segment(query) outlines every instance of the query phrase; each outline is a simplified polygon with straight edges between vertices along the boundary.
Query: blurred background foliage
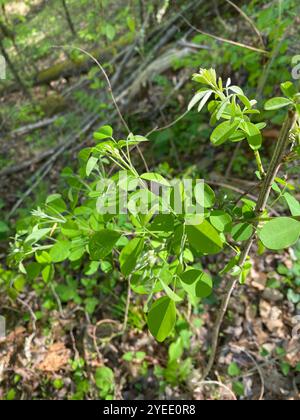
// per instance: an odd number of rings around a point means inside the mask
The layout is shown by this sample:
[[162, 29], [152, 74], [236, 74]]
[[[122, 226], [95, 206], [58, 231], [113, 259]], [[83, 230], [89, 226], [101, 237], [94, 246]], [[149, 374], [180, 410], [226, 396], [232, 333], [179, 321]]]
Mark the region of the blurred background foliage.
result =
[[[109, 263], [80, 267], [63, 265], [48, 285], [42, 279], [31, 281], [7, 265], [9, 245], [17, 226], [26, 225], [29, 210], [38, 206], [49, 194], [65, 188], [65, 181], [59, 175], [65, 166], [77, 169], [77, 151], [92, 142], [92, 132], [104, 124], [111, 124], [120, 136], [123, 129], [112, 103], [103, 74], [91, 59], [71, 46], [83, 48], [100, 61], [111, 81], [116, 98], [133, 133], [145, 135], [157, 127], [168, 127], [150, 135], [150, 142], [143, 150], [149, 166], [166, 176], [176, 175], [202, 177], [220, 190], [220, 195], [232, 197], [238, 192], [250, 189], [254, 167], [246, 149], [229, 144], [220, 149], [213, 149], [208, 141], [211, 131], [206, 114], [193, 111], [182, 117], [195, 90], [190, 76], [201, 68], [214, 67], [223, 78], [231, 77], [252, 98], [258, 98], [260, 109], [267, 98], [278, 94], [280, 82], [292, 79], [291, 73], [300, 60], [292, 60], [300, 53], [299, 0], [202, 1], [140, 0], [38, 0], [22, 1], [0, 0], [0, 53], [6, 60], [6, 78], [0, 81], [0, 264], [1, 314], [7, 318], [8, 341], [0, 344], [0, 399], [32, 398], [100, 399], [125, 398], [191, 398], [226, 399], [230, 398], [254, 399], [260, 396], [262, 376], [257, 364], [263, 364], [264, 394], [268, 398], [293, 398], [299, 384], [300, 360], [290, 350], [290, 331], [294, 319], [300, 311], [300, 289], [299, 246], [290, 254], [268, 255], [266, 267], [257, 259], [250, 283], [235, 297], [226, 332], [231, 338], [224, 339], [218, 366], [218, 380], [230, 388], [231, 392], [219, 386], [199, 386], [199, 377], [208, 350], [207, 334], [219, 295], [186, 307], [176, 327], [176, 334], [160, 346], [147, 334], [140, 297], [133, 300], [128, 314], [129, 330], [121, 338], [117, 325], [123, 322], [128, 297], [126, 286]], [[262, 116], [272, 122], [264, 132], [264, 155], [266, 160], [271, 155], [284, 115], [265, 111]], [[288, 168], [289, 180], [297, 190], [299, 186], [299, 166], [297, 162]], [[268, 324], [270, 305], [278, 305], [277, 326]], [[217, 273], [220, 262], [213, 258], [206, 262], [212, 273]], [[25, 340], [32, 340], [31, 354], [26, 353]], [[246, 345], [249, 329], [253, 346]], [[20, 360], [15, 362], [13, 356], [20, 351]], [[142, 165], [137, 153], [134, 164]], [[221, 279], [215, 274], [214, 283], [218, 285]]]

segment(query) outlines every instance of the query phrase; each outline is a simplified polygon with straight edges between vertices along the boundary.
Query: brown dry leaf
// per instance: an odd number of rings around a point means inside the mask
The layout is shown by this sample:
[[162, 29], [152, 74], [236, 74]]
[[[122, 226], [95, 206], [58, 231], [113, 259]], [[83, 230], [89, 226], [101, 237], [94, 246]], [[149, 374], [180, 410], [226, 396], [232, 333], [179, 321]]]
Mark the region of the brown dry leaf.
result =
[[286, 267], [290, 270], [293, 268], [293, 264], [294, 264], [292, 260], [286, 260], [285, 263]]
[[268, 334], [266, 334], [263, 330], [263, 328], [261, 320], [255, 320], [253, 323], [253, 330], [256, 337], [257, 343], [260, 345], [264, 345], [268, 338]]
[[270, 332], [275, 333], [277, 337], [283, 338], [285, 337], [284, 328], [284, 324], [282, 320], [282, 312], [279, 308], [272, 306], [266, 301], [265, 300], [261, 300], [259, 305], [261, 317], [262, 317], [263, 322], [266, 326]]
[[18, 342], [22, 342], [24, 334], [26, 333], [26, 329], [23, 327], [18, 327], [8, 335], [4, 341], [7, 343], [13, 343], [17, 341]]
[[294, 367], [300, 362], [300, 343], [298, 339], [293, 339], [287, 344], [286, 351], [286, 359], [289, 364]]
[[264, 321], [270, 317], [271, 313], [272, 307], [270, 303], [264, 300], [260, 300], [259, 306], [260, 314], [262, 318]]
[[245, 314], [247, 322], [251, 325], [253, 331], [256, 338], [256, 342], [260, 345], [263, 345], [267, 340], [268, 339], [268, 335], [264, 332], [262, 322], [260, 318], [257, 318], [258, 312], [257, 314], [258, 310], [255, 305], [249, 305], [246, 309]]
[[70, 350], [66, 348], [64, 343], [58, 343], [51, 345], [43, 361], [38, 364], [37, 368], [45, 372], [56, 372], [66, 367], [70, 358]]
[[252, 280], [251, 282], [251, 286], [261, 291], [265, 289], [267, 283], [268, 277], [266, 273], [257, 271], [253, 268], [251, 271], [251, 276]]

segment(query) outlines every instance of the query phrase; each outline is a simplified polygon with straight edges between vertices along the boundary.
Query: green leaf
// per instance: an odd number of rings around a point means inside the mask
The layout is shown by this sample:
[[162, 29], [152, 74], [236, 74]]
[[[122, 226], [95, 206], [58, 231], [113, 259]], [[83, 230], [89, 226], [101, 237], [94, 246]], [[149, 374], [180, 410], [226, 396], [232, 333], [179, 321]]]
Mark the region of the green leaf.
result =
[[293, 83], [289, 81], [281, 84], [281, 89], [284, 95], [291, 99], [298, 93]]
[[228, 368], [228, 374], [232, 377], [236, 377], [240, 375], [241, 373], [241, 371], [237, 364], [234, 362], [230, 364]]
[[245, 106], [247, 109], [251, 109], [252, 107], [250, 100], [244, 95], [240, 94], [239, 93], [238, 97]]
[[240, 242], [245, 241], [249, 239], [253, 233], [253, 226], [247, 223], [241, 223], [235, 226], [234, 226], [231, 233], [233, 238], [236, 242]]
[[213, 283], [211, 277], [207, 274], [200, 270], [192, 269], [184, 272], [180, 277], [182, 282], [182, 286], [186, 291], [188, 293], [199, 298], [206, 298], [211, 295], [213, 288]]
[[245, 394], [245, 388], [243, 383], [241, 382], [234, 382], [232, 385], [234, 393], [240, 397], [243, 397]]
[[243, 124], [243, 128], [246, 134], [247, 139], [250, 146], [253, 150], [257, 150], [261, 148], [262, 142], [262, 135], [258, 127], [254, 124], [250, 122], [244, 122]]
[[128, 243], [122, 251], [119, 258], [121, 269], [122, 274], [125, 276], [129, 276], [134, 270], [136, 266], [138, 259], [140, 256], [143, 250], [144, 246], [144, 239], [135, 238]]
[[71, 243], [67, 241], [60, 241], [55, 244], [51, 249], [49, 254], [53, 263], [59, 263], [69, 258], [70, 252]]
[[55, 210], [60, 213], [63, 213], [67, 208], [66, 204], [62, 198], [60, 194], [55, 194], [51, 195], [47, 198], [46, 203], [50, 208]]
[[296, 293], [295, 293], [293, 289], [289, 289], [287, 293], [287, 297], [289, 301], [296, 305], [297, 304], [300, 302], [300, 294]]
[[285, 361], [281, 362], [280, 367], [281, 365], [281, 370], [284, 376], [288, 376], [290, 372], [291, 368], [290, 364], [287, 362], [283, 362]]
[[291, 212], [292, 216], [300, 216], [300, 204], [298, 200], [293, 196], [289, 193], [285, 193], [283, 196]]
[[16, 390], [14, 389], [10, 389], [7, 393], [5, 397], [6, 400], [9, 401], [15, 400], [16, 396]]
[[145, 180], [157, 183], [165, 186], [170, 187], [170, 183], [162, 176], [160, 174], [154, 173], [146, 173], [142, 175], [141, 174], [141, 178]]
[[216, 119], [219, 121], [221, 118], [228, 105], [230, 101], [230, 98], [226, 98], [220, 105], [216, 113]]
[[[238, 256], [237, 258], [236, 256], [229, 260], [229, 261], [224, 268], [224, 269], [219, 272], [220, 275], [222, 275], [226, 274], [235, 269], [235, 268], [238, 264]], [[240, 266], [239, 269], [241, 270]]]
[[215, 194], [213, 190], [209, 185], [205, 184], [199, 184], [199, 188], [196, 187], [196, 191], [197, 191], [196, 195], [196, 199], [199, 204], [200, 204], [205, 208], [210, 208], [214, 206], [216, 199], [216, 198]]
[[170, 363], [174, 362], [178, 362], [182, 356], [184, 351], [183, 341], [181, 337], [171, 344], [168, 351], [169, 357], [169, 361]]
[[41, 266], [39, 263], [33, 262], [26, 266], [26, 270], [28, 277], [31, 281], [35, 280], [40, 274], [41, 270]]
[[218, 232], [209, 222], [205, 220], [200, 225], [196, 226], [187, 226], [186, 230], [188, 238], [190, 244], [194, 249], [202, 254], [206, 254], [211, 255], [219, 253], [223, 248], [223, 242]]
[[120, 233], [110, 230], [105, 230], [105, 229], [98, 232], [93, 235], [89, 242], [89, 249], [90, 255], [92, 260], [97, 261], [103, 259], [109, 255], [112, 251], [115, 245], [119, 239], [121, 235]]
[[134, 33], [136, 29], [135, 19], [133, 17], [129, 16], [127, 18], [127, 25], [130, 31]]
[[63, 235], [69, 238], [75, 238], [79, 236], [80, 236], [80, 231], [78, 226], [75, 222], [69, 221], [63, 225], [62, 226], [61, 230]]
[[222, 210], [216, 210], [211, 213], [210, 217], [210, 221], [211, 223], [218, 231], [223, 232], [228, 230], [232, 222], [232, 218], [229, 214]]
[[216, 71], [213, 69], [200, 69], [200, 73], [198, 74], [194, 74], [193, 76], [193, 80], [199, 83], [203, 84], [207, 84], [211, 86], [217, 86], [217, 80]]
[[255, 124], [257, 128], [261, 131], [268, 126], [267, 125], [267, 124], [263, 122]]
[[236, 131], [231, 137], [230, 135], [229, 141], [236, 143], [234, 142], [239, 142], [245, 139], [246, 137], [244, 132], [240, 131]]
[[112, 138], [113, 134], [113, 130], [112, 127], [108, 126], [102, 126], [101, 129], [94, 133], [94, 139], [98, 141], [100, 141], [108, 138]]
[[[195, 94], [195, 95], [188, 105], [188, 111], [190, 111], [196, 104], [202, 100], [206, 100], [205, 101], [201, 109], [205, 106], [205, 102], [206, 103], [213, 92], [212, 90], [204, 90]], [[201, 103], [200, 106], [202, 105]]]
[[265, 110], [267, 111], [271, 111], [280, 109], [288, 106], [292, 104], [292, 101], [286, 98], [282, 97], [275, 97], [277, 98], [273, 98], [267, 101], [265, 105]]
[[44, 251], [37, 251], [35, 255], [36, 261], [40, 264], [50, 264], [52, 261], [50, 256], [48, 252]]
[[103, 366], [99, 368], [97, 368], [95, 375], [95, 382], [98, 389], [102, 392], [104, 397], [108, 394], [108, 393], [113, 392], [114, 386], [114, 373], [109, 367]]
[[180, 277], [183, 283], [188, 284], [186, 285], [191, 285], [198, 281], [202, 276], [203, 275], [203, 271], [194, 269], [189, 269], [182, 273]]
[[196, 296], [203, 299], [208, 297], [212, 294], [213, 290], [213, 283], [211, 278], [207, 273], [203, 273], [200, 280], [196, 283]]
[[54, 277], [55, 272], [54, 268], [55, 267], [51, 264], [45, 267], [42, 272], [42, 276], [45, 283], [48, 283], [52, 281]]
[[99, 301], [98, 299], [94, 297], [90, 297], [90, 298], [85, 299], [84, 304], [85, 302], [85, 309], [89, 315], [93, 315], [94, 311], [95, 313], [96, 308], [99, 303]]
[[174, 230], [174, 216], [170, 214], [160, 214], [156, 216], [154, 220], [151, 224], [149, 228], [150, 231], [157, 232], [173, 232]]
[[87, 276], [91, 276], [95, 274], [98, 270], [100, 266], [100, 262], [96, 261], [91, 261], [87, 266], [86, 270], [84, 271], [84, 275]]
[[122, 358], [124, 361], [131, 362], [134, 360], [134, 353], [132, 352], [128, 352], [124, 354]]
[[118, 143], [118, 147], [121, 148], [129, 146], [130, 147], [137, 145], [143, 142], [147, 142], [149, 141], [146, 137], [137, 135], [133, 135], [132, 133], [128, 136], [127, 140], [120, 140]]
[[110, 25], [112, 24], [107, 24], [105, 27], [105, 34], [108, 39], [108, 40], [113, 41], [116, 35], [116, 31], [114, 27], [114, 26]]
[[201, 112], [204, 107], [208, 101], [211, 96], [213, 92], [211, 91], [207, 92], [206, 94], [201, 101], [198, 107], [198, 112]]
[[78, 155], [79, 160], [84, 161], [82, 162], [87, 162], [92, 152], [92, 148], [85, 148], [81, 150]]
[[56, 288], [56, 292], [59, 297], [61, 300], [61, 301], [65, 303], [74, 300], [75, 297], [76, 299], [77, 294], [76, 290], [70, 286], [65, 284], [59, 284]]
[[230, 90], [236, 94], [239, 95], [243, 95], [244, 97], [244, 93], [242, 89], [238, 86], [232, 85], [234, 86], [230, 86], [229, 89]]
[[78, 296], [76, 289], [76, 285], [74, 285], [74, 284], [70, 282], [66, 284], [59, 284], [56, 288], [56, 292], [61, 300], [65, 303], [76, 299]]
[[216, 146], [218, 146], [224, 143], [234, 134], [237, 129], [239, 125], [239, 122], [237, 122], [225, 121], [216, 127], [211, 136], [211, 142]]
[[70, 261], [73, 262], [80, 260], [82, 258], [86, 251], [86, 247], [81, 245], [71, 250], [69, 258]]
[[5, 233], [9, 231], [9, 228], [7, 224], [1, 221], [0, 222], [0, 233]]
[[159, 342], [163, 342], [169, 335], [173, 329], [175, 325], [176, 321], [176, 307], [174, 302], [169, 297], [165, 296], [155, 301], [152, 305], [149, 312], [147, 319], [148, 326], [151, 333]]
[[181, 298], [166, 284], [162, 278], [159, 278], [159, 280], [166, 294], [169, 298], [175, 302], [181, 302], [182, 300], [182, 298]]
[[61, 199], [62, 195], [61, 197], [61, 194], [53, 194], [49, 196], [48, 196], [46, 200], [46, 204], [49, 204], [56, 200]]
[[98, 162], [98, 158], [91, 156], [93, 157], [90, 157], [87, 163], [86, 168], [86, 175], [89, 177], [91, 173], [92, 173]]
[[31, 245], [35, 244], [51, 232], [52, 228], [46, 228], [42, 229], [39, 229], [34, 231], [26, 238], [25, 243], [31, 243]]
[[21, 275], [18, 275], [13, 281], [13, 285], [17, 292], [21, 293], [24, 289], [26, 282], [25, 278]]
[[259, 237], [265, 247], [272, 250], [281, 250], [289, 247], [295, 244], [298, 240], [300, 236], [300, 222], [299, 222], [291, 218], [284, 217], [280, 218], [277, 218], [265, 224], [259, 233]]

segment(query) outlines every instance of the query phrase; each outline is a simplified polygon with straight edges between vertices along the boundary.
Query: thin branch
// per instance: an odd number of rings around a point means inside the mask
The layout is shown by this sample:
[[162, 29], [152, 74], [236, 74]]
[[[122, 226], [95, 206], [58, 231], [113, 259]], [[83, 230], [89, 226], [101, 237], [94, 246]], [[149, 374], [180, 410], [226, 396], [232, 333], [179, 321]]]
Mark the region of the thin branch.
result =
[[259, 30], [256, 26], [252, 19], [239, 7], [234, 3], [230, 0], [226, 0], [226, 2], [236, 9], [244, 18], [249, 24], [251, 26], [258, 37], [260, 41], [262, 47], [265, 48], [265, 46], [263, 38]]
[[128, 322], [129, 309], [130, 307], [131, 293], [131, 286], [130, 277], [128, 280], [128, 284], [127, 295], [125, 311], [124, 320], [122, 330], [123, 335], [126, 331]]
[[[104, 319], [99, 321], [98, 321], [96, 325], [92, 327], [92, 329], [91, 334], [88, 330], [89, 337], [90, 336], [93, 340], [94, 347], [98, 357], [100, 364], [103, 364], [103, 357], [99, 350], [97, 342], [97, 329], [101, 326], [106, 324], [110, 324], [119, 326], [120, 325], [118, 321], [109, 319]], [[104, 341], [108, 342], [116, 336], [120, 334], [120, 333], [115, 334], [114, 332], [109, 338], [103, 339], [102, 337], [102, 342]]]
[[160, 128], [158, 127], [156, 127], [153, 129], [145, 136], [146, 138], [152, 134], [156, 132], [164, 131], [165, 130], [174, 126], [175, 125], [186, 116], [189, 112], [190, 111], [186, 111], [179, 117], [176, 120], [169, 124], [165, 126]]
[[260, 377], [261, 383], [261, 390], [260, 394], [259, 401], [262, 401], [264, 396], [265, 390], [265, 381], [263, 373], [261, 368], [255, 359], [249, 352], [242, 348], [236, 345], [233, 344], [230, 346], [245, 354], [249, 357], [249, 359], [253, 362]]
[[[290, 111], [283, 126], [266, 176], [262, 184], [255, 211], [258, 216], [262, 214], [266, 208], [272, 186], [278, 173], [284, 157], [290, 138], [290, 134], [296, 123], [298, 117], [296, 111]], [[215, 361], [219, 337], [221, 327], [228, 308], [231, 297], [239, 280], [238, 278], [232, 277], [228, 283], [226, 289], [216, 321], [213, 329], [212, 336], [211, 354], [207, 366], [204, 371], [203, 378], [205, 379], [210, 373]], [[254, 232], [243, 248], [239, 260], [239, 266], [243, 267], [248, 258], [253, 245], [259, 223], [258, 220], [254, 226]]]
[[[107, 83], [108, 89], [114, 105], [120, 118], [120, 119], [129, 135], [131, 131], [128, 125], [123, 116], [121, 111], [114, 94], [113, 92], [113, 88], [109, 78], [104, 68], [98, 60], [91, 54], [87, 51], [79, 47], [71, 46], [54, 46], [54, 48], [63, 48], [74, 49], [79, 51], [86, 55], [94, 61], [101, 71], [104, 76]], [[145, 167], [146, 171], [149, 172], [149, 169], [147, 163], [139, 146], [137, 144], [137, 149]]]
[[226, 177], [230, 177], [234, 163], [237, 157], [242, 145], [242, 142], [237, 143], [237, 144], [231, 157], [225, 174]]
[[113, 92], [113, 89], [109, 78], [104, 68], [98, 60], [91, 54], [87, 51], [79, 47], [64, 45], [62, 46], [53, 46], [53, 48], [71, 49], [79, 51], [86, 55], [94, 61], [101, 71], [104, 76], [107, 83], [108, 89], [115, 107], [122, 122], [125, 128], [130, 135], [131, 132], [128, 125], [125, 120], [122, 114]]
[[[244, 197], [248, 197], [252, 200], [256, 202], [258, 201], [258, 197], [252, 194], [253, 190], [258, 189], [262, 183], [254, 184], [247, 190], [242, 190], [241, 188], [222, 182], [211, 180], [207, 180], [207, 183], [218, 187], [230, 190], [239, 194], [240, 194], [236, 200], [235, 199], [236, 206]], [[267, 205], [267, 209], [273, 214], [278, 217], [281, 215], [274, 209]]]
[[37, 318], [34, 312], [30, 306], [27, 302], [18, 297], [17, 300], [17, 301], [27, 309], [31, 317], [32, 321], [32, 328], [34, 333], [35, 333], [37, 329], [36, 326]]
[[232, 45], [260, 53], [265, 55], [269, 55], [269, 52], [263, 49], [261, 49], [251, 46], [241, 43], [227, 39], [208, 33], [201, 30], [197, 28], [193, 25], [182, 15], [181, 16], [184, 21], [185, 21], [187, 25], [197, 32], [203, 35], [208, 36], [216, 40], [224, 43], [228, 43]]

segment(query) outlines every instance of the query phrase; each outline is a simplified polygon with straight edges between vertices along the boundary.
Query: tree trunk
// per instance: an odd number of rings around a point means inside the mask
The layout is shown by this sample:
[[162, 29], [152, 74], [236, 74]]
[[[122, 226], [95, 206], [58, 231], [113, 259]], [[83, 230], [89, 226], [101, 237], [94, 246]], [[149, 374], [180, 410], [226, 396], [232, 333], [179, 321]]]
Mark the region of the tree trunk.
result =
[[72, 20], [71, 17], [66, 1], [67, 0], [62, 0], [63, 7], [65, 12], [66, 19], [68, 23], [70, 29], [74, 37], [75, 35], [76, 37], [76, 31]]
[[15, 79], [20, 88], [27, 97], [30, 97], [30, 94], [25, 84], [19, 75], [18, 71], [15, 67], [8, 54], [4, 46], [3, 41], [4, 40], [0, 39], [0, 51], [3, 56]]

